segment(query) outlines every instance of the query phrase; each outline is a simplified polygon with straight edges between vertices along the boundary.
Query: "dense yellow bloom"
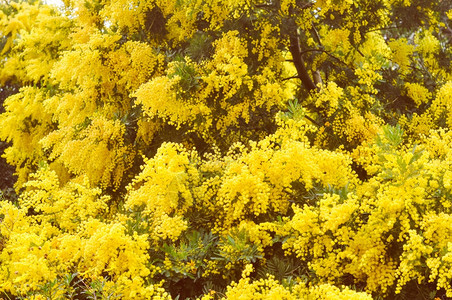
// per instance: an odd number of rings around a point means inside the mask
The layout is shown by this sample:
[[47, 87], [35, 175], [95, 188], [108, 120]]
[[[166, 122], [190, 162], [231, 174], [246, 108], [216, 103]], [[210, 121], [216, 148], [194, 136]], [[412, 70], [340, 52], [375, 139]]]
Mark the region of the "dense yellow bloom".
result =
[[190, 184], [196, 184], [198, 175], [195, 166], [194, 161], [197, 157], [192, 157], [193, 153], [187, 152], [179, 145], [169, 143], [162, 145], [155, 157], [151, 159], [147, 159], [141, 173], [136, 177], [128, 188], [128, 195], [126, 200], [125, 207], [136, 211], [138, 210], [150, 218], [149, 224], [153, 239], [164, 239], [169, 238], [175, 240], [186, 229], [187, 224], [182, 218], [185, 213], [190, 209], [193, 203], [193, 196]]
[[[224, 158], [219, 161], [209, 161], [205, 163], [209, 166], [215, 164], [219, 167], [223, 166], [223, 170], [215, 177], [202, 183], [200, 188], [204, 193], [196, 193], [212, 212], [215, 219], [226, 229], [233, 224], [249, 218], [275, 212], [285, 213], [289, 207], [291, 185], [296, 182], [304, 185], [307, 190], [311, 189], [316, 184], [341, 188], [354, 181], [354, 176], [349, 167], [350, 159], [344, 155], [314, 148], [297, 139], [303, 139], [303, 132], [290, 132], [290, 124], [285, 132], [285, 128], [257, 144], [253, 144], [249, 152], [243, 145], [237, 145], [237, 155]], [[277, 147], [272, 140], [284, 140]], [[216, 191], [206, 192], [213, 187]], [[215, 197], [215, 203], [213, 203], [212, 197]], [[211, 159], [217, 159], [214, 155]]]
[[161, 53], [157, 53], [152, 47], [145, 43], [134, 41], [128, 41], [118, 50], [109, 53], [109, 64], [113, 70], [115, 79], [117, 83], [117, 88], [124, 87], [127, 93], [133, 92], [143, 84], [149, 80], [154, 74], [158, 74], [162, 72], [161, 68], [162, 68], [164, 57]]
[[419, 32], [415, 37], [415, 44], [417, 45], [416, 50], [424, 55], [432, 53], [436, 53], [439, 51], [440, 47], [438, 39], [431, 34], [433, 33], [429, 31], [425, 31], [424, 33], [423, 31], [423, 37]]
[[233, 282], [227, 289], [224, 299], [284, 299], [288, 300], [303, 299], [357, 299], [372, 299], [372, 297], [365, 293], [356, 292], [347, 288], [341, 289], [328, 284], [317, 285], [319, 286], [308, 287], [303, 283], [298, 283], [290, 289], [285, 287], [271, 276], [266, 278], [253, 281], [248, 277], [253, 270], [252, 265], [246, 265], [242, 273], [242, 277], [237, 283]]
[[406, 74], [410, 71], [409, 67], [411, 63], [411, 56], [415, 50], [413, 45], [410, 45], [404, 37], [399, 39], [390, 41], [388, 44], [392, 51], [392, 61], [398, 65], [402, 74]]
[[148, 258], [145, 250], [147, 249], [146, 236], [142, 236], [134, 235], [133, 237], [125, 234], [125, 228], [119, 224], [106, 224], [96, 220], [91, 220], [83, 223], [83, 228], [79, 234], [81, 238], [82, 259], [79, 266], [80, 270], [87, 276], [94, 278], [105, 271], [115, 278], [124, 277], [145, 276], [149, 274], [149, 270], [144, 266]]
[[[328, 30], [326, 26], [323, 26], [320, 33], [325, 41], [324, 45], [327, 50], [331, 50], [344, 53], [344, 54], [350, 51], [351, 45], [349, 40], [350, 32], [348, 29], [338, 29]], [[325, 30], [325, 33], [321, 32]]]
[[47, 95], [37, 88], [29, 87], [23, 87], [20, 92], [8, 98], [4, 104], [6, 108], [7, 112], [1, 115], [0, 120], [0, 137], [8, 141], [13, 141], [13, 147], [8, 148], [4, 154], [7, 161], [11, 164], [18, 167], [19, 177], [15, 187], [20, 187], [26, 180], [28, 173], [39, 161], [43, 159], [43, 151], [39, 144], [40, 139], [49, 133], [52, 126], [51, 115], [46, 112], [43, 105], [43, 101]]
[[359, 79], [358, 83], [363, 86], [365, 91], [367, 91], [372, 94], [376, 94], [378, 92], [374, 87], [374, 85], [377, 81], [382, 79], [382, 76], [379, 74], [377, 70], [373, 70], [373, 66], [368, 64], [369, 63], [364, 63], [362, 67], [356, 69], [355, 71], [355, 75], [357, 75]]
[[[105, 5], [100, 13], [101, 16], [106, 20], [111, 22], [112, 24], [117, 25], [121, 28], [126, 28], [132, 32], [136, 31], [140, 25], [145, 25], [145, 14], [146, 10], [150, 9], [154, 6], [152, 2], [133, 1], [106, 1]], [[77, 1], [77, 6], [83, 3], [78, 1]]]
[[337, 109], [339, 105], [340, 99], [343, 95], [343, 89], [337, 86], [338, 85], [333, 82], [329, 82], [325, 88], [321, 90], [318, 97], [316, 97], [315, 104], [317, 107], [321, 107], [327, 109], [326, 114], [327, 116], [331, 116]]
[[180, 78], [176, 77], [172, 79], [165, 77], [159, 77], [152, 80], [151, 82], [141, 85], [139, 89], [134, 94], [137, 98], [137, 102], [144, 105], [146, 114], [151, 118], [155, 116], [158, 116], [171, 124], [179, 126], [184, 123], [191, 121], [196, 116], [192, 114], [192, 106], [186, 106], [177, 100], [177, 93], [174, 86], [177, 85]]
[[0, 215], [0, 290], [8, 297], [25, 299], [72, 298], [168, 299], [172, 297], [210, 299], [350, 299], [392, 298], [408, 291], [416, 283], [422, 288], [433, 286], [452, 298], [452, 76], [450, 72], [450, 3], [425, 1], [419, 6], [410, 0], [314, 1], [184, 0], [64, 0], [64, 8], [58, 10], [37, 2], [0, 1], [0, 98], [6, 111], [0, 115], [0, 139], [10, 143], [3, 157], [17, 169], [17, 198], [1, 190]]
[[[3, 53], [7, 51], [12, 44], [12, 40], [20, 33], [21, 38], [16, 47], [24, 50], [17, 53], [17, 56], [5, 62], [5, 68], [0, 71], [0, 82], [4, 82], [13, 76], [19, 76], [20, 79], [31, 83], [38, 83], [42, 80], [49, 80], [51, 69], [58, 59], [44, 49], [51, 48], [66, 50], [71, 46], [68, 37], [72, 23], [69, 18], [59, 15], [51, 7], [43, 7], [40, 9], [34, 6], [24, 2], [11, 4], [19, 9], [19, 13], [11, 20], [4, 25], [9, 24], [4, 29], [0, 24], [0, 29], [6, 37], [9, 33], [12, 37], [8, 39], [6, 47], [3, 48]], [[50, 30], [54, 34], [49, 34]]]
[[41, 142], [45, 149], [51, 150], [50, 159], [56, 159], [62, 163], [69, 171], [76, 175], [87, 175], [90, 181], [95, 184], [99, 183], [105, 187], [111, 184], [117, 187], [121, 180], [125, 170], [130, 167], [130, 156], [133, 152], [124, 145], [123, 140], [124, 130], [124, 125], [118, 121], [109, 120], [102, 116], [97, 116], [92, 120], [86, 119], [84, 123], [74, 128], [68, 126], [55, 131], [51, 133], [41, 140]]
[[41, 221], [53, 223], [56, 226], [65, 231], [74, 231], [79, 226], [80, 222], [86, 221], [90, 218], [100, 216], [107, 208], [108, 196], [101, 196], [101, 190], [98, 188], [91, 188], [88, 180], [85, 176], [83, 182], [72, 181], [61, 187], [56, 173], [47, 167], [43, 167], [34, 174], [31, 175], [31, 179], [24, 186], [28, 189], [21, 196], [19, 202], [24, 208], [33, 209], [40, 214], [37, 219]]
[[436, 118], [444, 118], [448, 126], [451, 127], [452, 125], [452, 109], [451, 111], [452, 103], [452, 81], [449, 81], [443, 85], [438, 92], [435, 98], [432, 102], [432, 112]]
[[[48, 239], [59, 231], [46, 223], [39, 225], [33, 222], [30, 217], [27, 217], [25, 210], [19, 210], [10, 203], [6, 202], [1, 202], [0, 213], [3, 217], [0, 225], [2, 238], [2, 251], [0, 255], [1, 266], [0, 271], [0, 282], [2, 290], [14, 293], [24, 293], [36, 289], [39, 285], [55, 278], [59, 272], [63, 272], [68, 271], [50, 254], [52, 245]], [[58, 268], [53, 267], [59, 264]]]
[[406, 83], [405, 86], [407, 90], [407, 95], [411, 98], [413, 99], [417, 106], [426, 103], [430, 100], [431, 96], [431, 93], [424, 87], [416, 83]]

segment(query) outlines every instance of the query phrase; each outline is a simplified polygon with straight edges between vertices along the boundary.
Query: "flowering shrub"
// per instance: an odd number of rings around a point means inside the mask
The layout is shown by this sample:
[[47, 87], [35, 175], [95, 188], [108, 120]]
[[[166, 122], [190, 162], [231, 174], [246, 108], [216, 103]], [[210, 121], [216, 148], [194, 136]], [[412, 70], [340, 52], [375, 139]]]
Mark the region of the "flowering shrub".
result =
[[10, 144], [2, 155], [16, 170], [16, 197], [0, 197], [0, 297], [12, 299], [374, 299], [452, 297], [452, 47], [452, 5], [449, 1], [399, 0], [383, 1], [206, 1], [66, 0], [60, 9], [31, 0], [0, 2], [0, 96], [3, 106], [0, 116], [0, 138]]

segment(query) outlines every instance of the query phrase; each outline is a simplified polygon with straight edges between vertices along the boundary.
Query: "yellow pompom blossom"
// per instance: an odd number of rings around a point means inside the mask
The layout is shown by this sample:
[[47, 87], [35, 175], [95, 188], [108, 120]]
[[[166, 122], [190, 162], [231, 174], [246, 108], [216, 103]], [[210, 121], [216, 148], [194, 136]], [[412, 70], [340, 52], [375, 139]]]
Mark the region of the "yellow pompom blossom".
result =
[[[392, 153], [387, 148], [383, 148], [373, 156], [380, 165], [376, 179], [368, 183], [366, 189], [362, 186], [356, 191], [360, 192], [355, 196], [349, 194], [346, 198], [326, 195], [319, 200], [319, 206], [294, 206], [294, 217], [285, 220], [285, 224], [270, 230], [282, 234], [288, 238], [282, 247], [302, 258], [310, 257], [309, 267], [327, 282], [335, 282], [345, 273], [353, 274], [355, 278], [361, 278], [366, 281], [368, 291], [384, 291], [398, 279], [399, 289], [412, 279], [427, 280], [423, 273], [419, 273], [423, 266], [418, 264], [422, 257], [431, 257], [434, 248], [421, 246], [414, 229], [419, 230], [423, 217], [420, 211], [434, 207], [435, 200], [425, 196], [435, 192], [443, 173], [445, 179], [448, 175], [448, 163], [439, 168], [437, 163], [429, 159], [429, 153], [414, 149], [401, 151], [396, 154]], [[387, 254], [386, 245], [396, 241], [406, 241], [399, 265]], [[361, 214], [370, 214], [363, 224], [359, 219]], [[446, 203], [444, 209], [449, 209]]]
[[149, 274], [149, 270], [144, 266], [148, 258], [145, 250], [147, 249], [146, 236], [129, 236], [125, 234], [125, 228], [119, 224], [105, 224], [97, 220], [91, 220], [83, 223], [83, 228], [80, 232], [82, 254], [79, 268], [87, 276], [94, 278], [105, 271], [109, 273], [114, 277], [122, 277], [145, 276]]
[[[184, 125], [189, 126], [200, 133], [206, 140], [218, 139], [219, 137], [208, 134], [212, 130], [219, 133], [220, 137], [230, 139], [224, 135], [229, 128], [238, 126], [240, 121], [249, 122], [250, 115], [261, 109], [268, 111], [284, 102], [287, 92], [283, 89], [284, 85], [276, 80], [274, 73], [280, 73], [284, 70], [279, 66], [284, 60], [283, 56], [274, 52], [274, 48], [278, 47], [275, 40], [271, 41], [266, 40], [266, 35], [276, 30], [263, 23], [260, 42], [266, 50], [271, 52], [258, 54], [261, 60], [265, 60], [265, 66], [260, 69], [258, 74], [251, 76], [245, 61], [250, 53], [256, 53], [260, 47], [249, 49], [244, 45], [243, 38], [239, 37], [237, 31], [230, 31], [215, 41], [212, 45], [215, 49], [212, 59], [209, 63], [198, 63], [185, 56], [182, 61], [173, 62], [169, 64], [165, 76], [158, 76], [141, 86], [131, 95], [137, 97], [137, 104], [143, 104], [145, 114], [150, 118], [158, 117], [179, 129]], [[257, 82], [260, 88], [255, 90], [251, 99], [247, 96], [240, 96], [244, 93], [250, 92]]]
[[346, 287], [342, 289], [328, 284], [324, 284], [317, 286], [315, 286], [309, 289], [308, 298], [312, 297], [314, 299], [344, 299], [342, 300], [349, 299], [364, 300], [368, 299], [372, 299], [371, 295], [361, 292], [357, 292]]
[[[137, 104], [142, 104], [146, 115], [151, 119], [155, 117], [159, 117], [167, 123], [179, 127], [184, 124], [188, 124], [192, 125], [195, 119], [201, 117], [206, 118], [210, 113], [210, 109], [194, 97], [189, 99], [184, 98], [183, 92], [176, 91], [180, 86], [191, 85], [185, 81], [194, 80], [194, 78], [182, 78], [183, 72], [196, 72], [196, 67], [194, 63], [189, 61], [185, 63], [181, 62], [175, 62], [168, 67], [168, 76], [163, 76], [157, 77], [146, 83], [141, 85], [133, 94], [137, 99]], [[208, 128], [210, 123], [203, 125]], [[187, 88], [191, 88], [194, 86], [188, 86]]]
[[116, 88], [124, 87], [125, 89], [124, 93], [129, 93], [134, 91], [150, 79], [153, 75], [162, 73], [162, 69], [164, 58], [162, 54], [157, 53], [152, 47], [145, 43], [133, 41], [128, 41], [119, 49], [115, 51], [110, 51], [108, 59], [112, 69], [115, 74], [117, 84]]
[[3, 54], [12, 49], [14, 40], [21, 29], [31, 30], [30, 19], [34, 19], [39, 12], [39, 10], [34, 6], [27, 3], [11, 3], [11, 8], [15, 9], [19, 13], [9, 16], [7, 16], [3, 11], [1, 15], [1, 31], [3, 36], [9, 36], [3, 48], [1, 54]]
[[366, 62], [360, 67], [355, 70], [355, 74], [359, 79], [358, 83], [362, 86], [364, 90], [370, 92], [368, 93], [374, 94], [378, 93], [374, 86], [377, 81], [382, 79], [381, 73], [380, 75], [376, 69], [375, 71], [374, 67]]
[[449, 81], [443, 85], [437, 93], [435, 98], [432, 102], [431, 108], [433, 116], [437, 119], [444, 118], [446, 123], [449, 127], [452, 126], [452, 109], [451, 111], [452, 103], [452, 81]]
[[225, 95], [225, 100], [231, 97], [235, 94], [242, 85], [251, 84], [247, 75], [247, 67], [243, 60], [247, 57], [248, 52], [242, 40], [238, 37], [238, 31], [230, 31], [224, 35], [221, 39], [217, 40], [215, 44], [216, 49], [214, 57], [209, 67], [212, 68], [212, 72], [204, 79], [208, 85], [206, 93], [207, 92], [214, 90], [224, 89]]
[[166, 214], [162, 214], [160, 217], [155, 220], [155, 227], [153, 231], [153, 236], [160, 239], [164, 240], [169, 239], [174, 241], [177, 240], [181, 233], [187, 229], [187, 221], [183, 220], [181, 216], [177, 216], [171, 217]]
[[249, 277], [253, 269], [251, 265], [246, 265], [242, 273], [242, 277], [237, 283], [233, 282], [227, 289], [224, 299], [284, 299], [288, 300], [303, 299], [355, 299], [357, 300], [372, 299], [372, 297], [365, 293], [356, 292], [347, 288], [340, 289], [334, 286], [328, 284], [324, 284], [312, 287], [307, 287], [305, 283], [299, 282], [289, 289], [276, 280], [271, 276], [261, 279], [253, 281]]
[[[349, 40], [350, 32], [348, 29], [338, 29], [328, 30], [328, 26], [323, 26], [320, 32], [325, 42], [324, 43], [325, 49], [330, 51], [334, 51], [338, 53], [346, 54], [350, 51], [351, 45]], [[321, 32], [325, 30], [325, 33]]]
[[[152, 2], [128, 1], [105, 1], [105, 5], [100, 12], [100, 15], [108, 21], [122, 29], [126, 28], [132, 32], [136, 32], [141, 24], [141, 26], [145, 25], [145, 13], [147, 10], [151, 10], [154, 6]], [[77, 5], [83, 4], [81, 1], [76, 1]]]
[[387, 61], [391, 56], [391, 49], [389, 45], [385, 42], [385, 38], [382, 34], [378, 32], [373, 31], [366, 34], [363, 38], [363, 45], [360, 51], [362, 53], [354, 53], [354, 59], [353, 63], [359, 68], [356, 69], [361, 69], [368, 72], [380, 70], [382, 68], [384, 68], [387, 63]]
[[404, 251], [401, 257], [401, 262], [398, 268], [397, 273], [399, 278], [397, 288], [400, 293], [400, 291], [402, 286], [412, 279], [417, 279], [418, 282], [421, 282], [426, 279], [422, 271], [422, 267], [421, 258], [427, 256], [433, 252], [433, 248], [425, 244], [422, 237], [413, 230], [410, 230], [408, 240], [403, 249]]
[[412, 114], [411, 119], [409, 119], [403, 116], [399, 119], [399, 123], [404, 129], [408, 134], [412, 134], [417, 138], [423, 135], [428, 135], [431, 130], [435, 127], [434, 123], [434, 119], [430, 113], [427, 112], [420, 115], [416, 113]]
[[266, 223], [257, 224], [252, 221], [245, 221], [238, 224], [238, 229], [246, 232], [250, 240], [253, 244], [258, 245], [258, 250], [263, 253], [265, 247], [272, 245], [272, 238], [270, 234], [266, 230]]
[[450, 171], [446, 171], [443, 178], [443, 183], [445, 188], [449, 190], [452, 190], [452, 172]]
[[4, 108], [0, 116], [0, 139], [10, 143], [3, 156], [17, 169], [16, 198], [8, 189], [0, 191], [0, 297], [35, 299], [115, 298], [120, 299], [372, 299], [394, 299], [398, 293], [414, 298], [414, 285], [421, 295], [452, 298], [452, 132], [450, 25], [451, 1], [423, 1], [421, 6], [409, 0], [316, 1], [182, 0], [129, 1], [121, 0], [65, 0], [59, 9], [34, 1], [0, 1], [0, 100]]
[[21, 209], [17, 207], [11, 203], [6, 201], [1, 201], [1, 226], [0, 232], [2, 236], [2, 239], [6, 239], [10, 238], [12, 234], [22, 230], [27, 230], [29, 226], [28, 219], [24, 218], [25, 214], [25, 209]]
[[424, 62], [425, 66], [433, 76], [437, 76], [442, 79], [448, 78], [449, 74], [441, 69], [435, 56], [439, 53], [440, 49], [440, 41], [434, 36], [430, 30], [422, 32], [420, 32], [415, 35], [414, 40], [415, 44], [417, 45], [416, 49], [420, 55], [422, 55]]
[[[18, 13], [4, 25], [0, 25], [0, 30], [4, 36], [11, 35], [2, 51], [4, 53], [8, 50], [12, 50], [13, 57], [5, 62], [5, 67], [0, 72], [0, 82], [4, 82], [13, 76], [17, 76], [21, 81], [32, 83], [37, 83], [43, 80], [49, 80], [50, 71], [58, 59], [49, 52], [44, 49], [51, 48], [62, 50], [67, 50], [71, 44], [68, 38], [72, 24], [70, 19], [64, 16], [57, 14], [55, 10], [47, 6], [39, 9], [35, 6], [25, 2], [10, 4], [17, 9]], [[20, 39], [14, 49], [10, 49], [13, 44], [13, 39], [20, 33]], [[47, 34], [50, 30], [54, 34]]]
[[324, 108], [328, 117], [332, 115], [336, 111], [339, 106], [340, 100], [343, 95], [343, 89], [337, 86], [333, 81], [327, 84], [326, 88], [323, 88], [318, 95], [315, 100], [315, 105], [320, 108]]
[[46, 238], [45, 233], [39, 234], [39, 228], [29, 226], [27, 231], [16, 232], [10, 236], [0, 256], [2, 263], [1, 274], [2, 290], [11, 292], [24, 294], [31, 290], [37, 289], [39, 285], [56, 278], [58, 271], [53, 265], [58, 265], [61, 271], [67, 271], [55, 258], [49, 257], [48, 253], [50, 252], [51, 244]]
[[438, 39], [431, 34], [433, 33], [429, 31], [425, 31], [424, 33], [423, 31], [423, 37], [419, 32], [415, 37], [415, 42], [417, 46], [416, 49], [419, 52], [425, 55], [427, 55], [431, 53], [435, 53], [439, 51], [440, 47]]
[[279, 42], [278, 38], [279, 36], [279, 28], [271, 25], [272, 24], [268, 22], [258, 24], [261, 28], [260, 32], [261, 36], [261, 39], [255, 43], [255, 45], [252, 50], [252, 53], [258, 53], [258, 61], [262, 61], [264, 57], [265, 58], [271, 58], [270, 56], [272, 55], [271, 50], [276, 49]]
[[182, 218], [186, 212], [190, 209], [193, 203], [193, 196], [190, 184], [197, 184], [198, 176], [195, 166], [196, 157], [191, 157], [190, 152], [186, 151], [179, 145], [169, 143], [161, 146], [155, 157], [151, 159], [147, 159], [141, 173], [133, 180], [132, 184], [128, 186], [128, 194], [125, 206], [130, 209], [142, 211], [144, 215], [149, 217], [149, 222], [151, 237], [158, 240], [159, 238], [164, 239], [169, 238], [175, 240], [186, 229], [187, 224]]
[[213, 58], [208, 67], [211, 71], [202, 78], [206, 85], [200, 94], [201, 98], [206, 98], [210, 96], [219, 97], [215, 95], [220, 92], [224, 94], [219, 104], [221, 108], [227, 111], [227, 115], [220, 117], [216, 123], [216, 128], [222, 131], [222, 136], [227, 126], [236, 125], [238, 117], [248, 119], [249, 107], [249, 103], [245, 102], [241, 105], [234, 107], [229, 104], [231, 98], [241, 89], [246, 88], [251, 90], [253, 84], [248, 73], [248, 69], [244, 61], [248, 54], [248, 51], [243, 42], [238, 36], [238, 32], [232, 31], [227, 33], [220, 39], [215, 42], [215, 53]]
[[43, 151], [39, 144], [39, 140], [48, 134], [53, 126], [50, 114], [46, 112], [43, 106], [43, 101], [47, 95], [40, 90], [32, 87], [23, 87], [20, 92], [10, 97], [5, 101], [6, 113], [2, 114], [0, 118], [0, 137], [8, 141], [13, 141], [12, 147], [6, 149], [4, 156], [9, 163], [18, 167], [17, 171], [19, 176], [16, 186], [19, 188], [26, 180], [28, 174], [37, 163], [43, 159]]
[[33, 209], [39, 215], [35, 218], [42, 222], [49, 222], [65, 231], [74, 231], [79, 225], [79, 223], [101, 215], [107, 210], [108, 196], [101, 196], [101, 190], [97, 188], [91, 188], [88, 180], [85, 176], [84, 181], [79, 183], [72, 181], [61, 187], [56, 173], [47, 167], [43, 167], [37, 172], [31, 175], [31, 179], [24, 185], [26, 190], [20, 197], [19, 202], [24, 208]]
[[[92, 120], [86, 119], [84, 123], [74, 128], [66, 127], [51, 133], [41, 140], [43, 147], [51, 151], [50, 159], [55, 159], [61, 162], [71, 172], [76, 175], [87, 175], [90, 181], [94, 184], [100, 183], [103, 186], [111, 185], [117, 187], [122, 178], [124, 171], [128, 169], [130, 165], [130, 157], [133, 152], [124, 145], [123, 141], [124, 129], [124, 125], [118, 121], [109, 120], [101, 116], [97, 116]], [[83, 166], [89, 166], [86, 170]]]
[[341, 12], [348, 9], [352, 6], [353, 2], [354, 1], [344, 1], [340, 3], [337, 3], [333, 1], [327, 0], [324, 0], [316, 2], [317, 7], [321, 8], [322, 10], [321, 14], [327, 14], [332, 11], [337, 10]]
[[[108, 274], [115, 287], [115, 292], [125, 299], [147, 298], [157, 294], [166, 299], [169, 295], [157, 286], [145, 284], [144, 279], [150, 272], [147, 266], [148, 256], [146, 252], [148, 245], [146, 235], [127, 235], [123, 226], [119, 224], [106, 224], [96, 220], [82, 221], [82, 226], [71, 234], [62, 234], [59, 229], [49, 224], [46, 218], [32, 217], [27, 217], [24, 212], [14, 207], [9, 203], [2, 201], [0, 213], [3, 217], [1, 224], [2, 246], [0, 276], [2, 290], [22, 294], [39, 289], [47, 283], [57, 280], [77, 266], [77, 270], [86, 281], [96, 281], [101, 275]], [[53, 212], [51, 222], [64, 216], [64, 212]]]
[[169, 79], [168, 77], [160, 77], [154, 79], [150, 82], [141, 86], [134, 94], [137, 98], [137, 102], [144, 105], [146, 113], [149, 117], [159, 116], [171, 124], [179, 126], [184, 123], [193, 120], [194, 116], [192, 113], [191, 107], [184, 105], [177, 100], [177, 93], [173, 87], [173, 85], [177, 85], [180, 78]]
[[428, 102], [429, 101], [431, 97], [431, 93], [424, 87], [416, 83], [406, 83], [405, 86], [407, 91], [407, 95], [411, 98], [413, 99], [417, 106], [421, 105]]
[[[63, 88], [72, 86], [76, 84], [80, 89], [95, 95], [97, 93], [96, 88], [102, 80], [102, 78], [107, 79], [100, 85], [101, 89], [100, 92], [108, 92], [114, 85], [108, 82], [108, 78], [111, 74], [109, 68], [103, 63], [104, 49], [108, 49], [114, 46], [117, 41], [122, 37], [119, 34], [103, 35], [96, 33], [91, 35], [86, 43], [77, 45], [73, 51], [67, 51], [52, 70], [52, 76], [60, 81]], [[67, 72], [67, 68], [70, 68], [70, 72]]]
[[402, 74], [408, 74], [410, 71], [409, 67], [411, 64], [412, 55], [415, 49], [413, 45], [409, 44], [405, 38], [401, 38], [396, 40], [391, 40], [388, 44], [391, 49], [392, 53], [392, 61], [399, 67]]
[[163, 125], [163, 123], [158, 120], [153, 120], [139, 119], [137, 123], [138, 128], [137, 133], [137, 140], [142, 140], [145, 144], [150, 145], [153, 139], [156, 135]]
[[428, 150], [432, 159], [440, 159], [440, 161], [444, 161], [445, 159], [449, 160], [451, 155], [450, 150], [450, 143], [452, 143], [452, 132], [448, 129], [441, 128], [436, 130], [430, 130], [427, 135], [423, 135], [423, 143]]
[[[283, 213], [289, 208], [290, 200], [291, 185], [296, 182], [304, 185], [307, 190], [312, 189], [315, 184], [340, 188], [354, 181], [354, 176], [349, 168], [350, 158], [340, 154], [313, 148], [301, 141], [293, 140], [299, 136], [289, 137], [283, 130], [253, 146], [249, 152], [242, 147], [238, 149], [238, 156], [217, 163], [225, 164], [224, 168], [217, 178], [202, 183], [201, 187], [203, 191], [213, 187], [218, 189], [214, 195], [198, 193], [220, 223], [226, 229], [231, 225], [239, 221], [255, 216], [265, 215], [270, 212], [278, 212]], [[275, 140], [283, 141], [278, 146], [274, 144]], [[215, 197], [216, 203], [212, 201], [211, 197]], [[212, 180], [216, 181], [214, 185]]]
[[19, 210], [10, 203], [6, 202], [1, 202], [0, 211], [2, 218], [1, 225], [2, 251], [0, 255], [1, 266], [0, 271], [0, 283], [2, 291], [8, 291], [13, 293], [24, 294], [29, 291], [37, 289], [39, 285], [51, 280], [55, 279], [58, 274], [63, 274], [68, 271], [54, 256], [50, 254], [53, 246], [49, 239], [59, 231], [47, 223], [35, 223], [30, 217], [26, 216], [25, 210]]
[[232, 284], [229, 286], [224, 299], [297, 299], [295, 295], [291, 295], [290, 291], [286, 289], [271, 277], [267, 279], [262, 279], [251, 283], [249, 278], [245, 277], [240, 280], [237, 284]]
[[373, 114], [367, 113], [363, 117], [358, 110], [352, 107], [348, 116], [341, 117], [339, 116], [335, 119], [332, 125], [333, 132], [340, 137], [346, 138], [348, 142], [353, 143], [360, 144], [363, 142], [369, 142], [373, 140], [378, 132], [380, 128], [381, 120]]
[[[364, 116], [365, 121], [364, 126], [359, 126], [362, 125], [361, 118], [358, 117], [358, 123], [351, 122], [348, 127], [352, 130], [350, 137], [356, 138], [360, 141], [370, 141], [374, 139], [380, 131], [380, 129], [383, 123], [383, 120], [371, 113], [367, 112]], [[352, 116], [352, 120], [354, 119]], [[347, 122], [348, 123], [348, 119]]]

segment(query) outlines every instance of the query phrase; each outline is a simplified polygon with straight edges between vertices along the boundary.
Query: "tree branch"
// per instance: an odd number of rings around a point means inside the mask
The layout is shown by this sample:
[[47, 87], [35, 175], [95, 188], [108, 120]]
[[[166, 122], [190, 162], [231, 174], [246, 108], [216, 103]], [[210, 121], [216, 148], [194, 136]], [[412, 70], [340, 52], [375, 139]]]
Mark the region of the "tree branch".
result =
[[386, 27], [383, 27], [371, 29], [367, 30], [369, 31], [364, 32], [365, 34], [368, 33], [378, 31], [387, 30], [398, 29], [398, 26], [390, 26]]
[[298, 76], [292, 76], [287, 78], [283, 78], [282, 81], [286, 81], [292, 79], [299, 79], [301, 78], [297, 75]]
[[320, 124], [310, 117], [306, 115], [303, 116], [310, 121], [318, 127], [320, 127]]
[[302, 59], [300, 44], [298, 35], [296, 31], [289, 36], [290, 44], [289, 49], [292, 55], [293, 62], [297, 70], [298, 76], [302, 82], [304, 87], [309, 91], [315, 90], [316, 86], [310, 77], [306, 69], [303, 58]]
[[321, 49], [308, 49], [300, 52], [301, 55], [311, 52], [319, 52], [326, 53], [326, 54], [340, 63], [345, 65], [351, 69], [349, 65], [345, 62], [340, 59], [329, 52], [325, 50]]
[[312, 28], [313, 34], [317, 41], [318, 45], [322, 46], [322, 43], [320, 39], [320, 36], [315, 26], [314, 22], [311, 22], [312, 26]]

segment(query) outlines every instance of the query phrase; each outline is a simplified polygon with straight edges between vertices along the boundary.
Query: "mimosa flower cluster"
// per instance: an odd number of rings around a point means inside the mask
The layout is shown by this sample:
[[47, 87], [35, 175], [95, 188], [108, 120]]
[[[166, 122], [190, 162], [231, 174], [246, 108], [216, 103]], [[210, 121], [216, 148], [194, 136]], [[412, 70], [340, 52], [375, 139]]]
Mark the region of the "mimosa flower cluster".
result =
[[66, 0], [60, 9], [34, 1], [0, 1], [0, 139], [9, 144], [1, 156], [16, 169], [15, 197], [0, 193], [0, 299], [376, 299], [452, 297], [452, 224], [452, 4], [447, 1], [394, 0], [322, 1], [81, 0]]

